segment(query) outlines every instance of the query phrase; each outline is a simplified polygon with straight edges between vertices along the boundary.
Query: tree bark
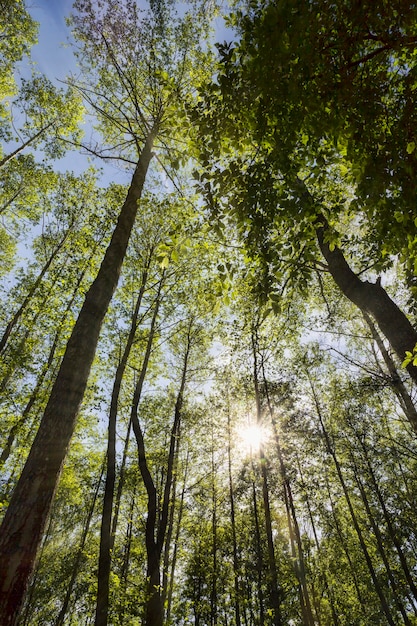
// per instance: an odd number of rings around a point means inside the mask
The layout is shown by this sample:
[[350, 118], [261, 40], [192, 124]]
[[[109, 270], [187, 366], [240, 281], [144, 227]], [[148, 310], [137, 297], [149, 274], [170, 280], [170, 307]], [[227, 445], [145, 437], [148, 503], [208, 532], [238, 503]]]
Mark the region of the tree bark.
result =
[[66, 348], [65, 354], [36, 436], [23, 471], [14, 492], [0, 530], [0, 622], [5, 626], [15, 626], [36, 560], [36, 553], [42, 537], [82, 400], [96, 349], [102, 323], [119, 278], [120, 272], [135, 219], [147, 172], [152, 157], [153, 131], [147, 138], [134, 173], [130, 187], [111, 240], [96, 278], [90, 287]]
[[[330, 274], [344, 295], [362, 311], [370, 313], [377, 323], [383, 334], [388, 340], [401, 362], [403, 362], [407, 351], [412, 353], [414, 348], [417, 344], [417, 333], [406, 316], [393, 301], [381, 285], [379, 279], [374, 283], [363, 281], [353, 272], [345, 258], [344, 254], [338, 246], [330, 247], [327, 237], [330, 231], [328, 222], [320, 210], [316, 213], [315, 228], [318, 243], [321, 251], [327, 263]], [[295, 183], [296, 191], [307, 205], [314, 207], [315, 202], [303, 181], [297, 177]], [[411, 378], [417, 383], [417, 367], [411, 363], [406, 368]]]

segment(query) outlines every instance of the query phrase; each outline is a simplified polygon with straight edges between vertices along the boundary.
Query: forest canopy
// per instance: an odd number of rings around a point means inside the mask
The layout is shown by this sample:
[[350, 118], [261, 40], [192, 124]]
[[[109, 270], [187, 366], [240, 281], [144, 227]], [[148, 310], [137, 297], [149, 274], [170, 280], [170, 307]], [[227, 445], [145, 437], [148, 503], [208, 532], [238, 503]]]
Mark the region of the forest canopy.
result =
[[0, 623], [5, 626], [172, 626], [412, 626], [417, 624], [417, 303], [417, 119], [417, 4], [404, 0], [385, 1], [215, 0], [76, 0], [67, 17], [67, 30], [77, 69], [57, 78], [41, 71], [31, 59], [40, 29], [26, 0], [0, 0], [3, 19], [0, 28], [0, 517]]

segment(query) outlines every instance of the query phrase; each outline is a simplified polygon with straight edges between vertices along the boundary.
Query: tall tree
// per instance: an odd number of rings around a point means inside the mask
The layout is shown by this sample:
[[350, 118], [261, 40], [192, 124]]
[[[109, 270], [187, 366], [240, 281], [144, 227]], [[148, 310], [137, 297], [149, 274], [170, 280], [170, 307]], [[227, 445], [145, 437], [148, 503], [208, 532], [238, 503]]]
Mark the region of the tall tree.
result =
[[[153, 153], [154, 143], [159, 133], [164, 146], [173, 127], [177, 128], [179, 96], [188, 85], [189, 60], [197, 29], [185, 19], [179, 23], [173, 41], [168, 39], [157, 29], [152, 30], [141, 18], [134, 3], [128, 2], [122, 5], [109, 0], [105, 5], [95, 7], [89, 2], [77, 2], [74, 20], [78, 35], [93, 71], [89, 77], [101, 79], [93, 90], [82, 87], [101, 120], [103, 130], [112, 146], [112, 155], [134, 164], [132, 179], [111, 240], [97, 275], [88, 292], [69, 341], [36, 437], [2, 524], [0, 550], [2, 564], [0, 613], [2, 621], [8, 625], [16, 622], [35, 562], [36, 556], [86, 386], [102, 323], [117, 283]], [[125, 157], [116, 149], [121, 131], [127, 134]], [[122, 49], [119, 44], [121, 32], [130, 44]], [[187, 24], [190, 37], [185, 41], [183, 24]], [[167, 66], [172, 72], [168, 83]], [[107, 86], [104, 94], [103, 89], [105, 81]]]
[[[399, 125], [392, 100], [398, 102], [408, 90], [409, 75], [392, 69], [393, 58], [401, 65], [409, 58], [410, 68], [414, 67], [413, 47], [416, 43], [413, 23], [414, 5], [408, 3], [397, 10], [398, 33], [389, 42], [372, 74], [373, 88], [362, 93], [362, 72], [357, 79], [354, 70], [362, 67], [362, 60], [353, 67], [355, 97], [350, 90], [346, 109], [351, 117], [342, 121], [331, 115], [335, 109], [345, 112], [345, 107], [330, 106], [321, 93], [326, 88], [328, 56], [316, 47], [327, 27], [330, 42], [339, 28], [349, 33], [343, 39], [342, 52], [352, 46], [357, 54], [364, 46], [363, 59], [367, 57], [367, 47], [378, 49], [377, 43], [364, 33], [358, 38], [355, 16], [349, 6], [342, 2], [334, 24], [322, 18], [321, 10], [326, 11], [326, 2], [306, 6], [303, 10], [290, 0], [282, 3], [238, 3], [231, 20], [238, 34], [237, 41], [219, 46], [220, 56], [219, 71], [214, 81], [205, 88], [194, 115], [202, 136], [201, 157], [204, 168], [200, 183], [215, 219], [236, 221], [252, 255], [263, 260], [264, 276], [261, 286], [262, 293], [278, 293], [290, 280], [305, 288], [312, 267], [318, 264], [317, 246], [326, 260], [328, 270], [343, 293], [362, 310], [371, 314], [401, 361], [412, 352], [417, 340], [417, 332], [404, 313], [386, 292], [375, 272], [385, 270], [392, 262], [392, 256], [403, 250], [400, 236], [395, 242], [380, 234], [391, 227], [402, 228], [403, 241], [408, 238], [407, 224], [411, 198], [400, 173], [393, 171], [395, 190], [386, 191], [383, 199], [391, 209], [372, 214], [373, 229], [368, 226], [366, 191], [358, 186], [348, 190], [357, 162], [347, 156], [345, 144], [355, 129], [356, 117], [349, 107], [358, 99], [370, 100], [373, 110], [379, 106], [379, 93], [389, 84], [390, 96], [386, 126], [393, 135]], [[377, 32], [386, 33], [386, 22], [377, 9], [369, 10]], [[417, 382], [417, 370], [411, 359], [407, 368], [413, 380]], [[301, 111], [313, 84], [316, 91], [314, 100], [307, 98], [306, 114]], [[364, 281], [361, 275], [371, 267], [375, 270]], [[341, 88], [336, 91], [341, 103], [346, 92]], [[345, 224], [350, 222], [354, 236], [349, 237]], [[274, 35], [282, 25], [285, 35], [281, 38]], [[365, 109], [366, 120], [372, 125], [371, 117]], [[371, 158], [367, 166], [367, 177], [371, 171]], [[374, 241], [375, 229], [379, 234], [378, 243]], [[355, 145], [364, 148], [355, 135]], [[308, 23], [306, 39], [302, 33]], [[353, 248], [354, 259], [348, 258]]]

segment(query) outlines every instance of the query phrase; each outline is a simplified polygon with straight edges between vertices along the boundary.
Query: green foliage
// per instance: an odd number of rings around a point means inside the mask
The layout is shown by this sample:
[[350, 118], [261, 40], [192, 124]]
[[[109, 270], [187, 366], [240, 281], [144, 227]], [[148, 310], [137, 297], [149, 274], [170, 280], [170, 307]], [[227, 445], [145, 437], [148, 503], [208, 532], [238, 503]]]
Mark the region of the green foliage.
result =
[[[31, 17], [28, 11], [24, 0], [2, 0], [0, 4], [0, 10], [2, 17], [2, 23], [0, 29], [0, 118], [8, 116], [7, 109], [7, 105], [4, 100], [14, 95], [17, 90], [14, 74], [16, 68], [16, 64], [22, 59], [24, 55], [29, 55], [31, 47], [37, 42], [38, 25]], [[4, 138], [4, 131], [0, 130], [0, 136]]]
[[[22, 83], [14, 105], [26, 116], [18, 135], [51, 159], [49, 167], [39, 163], [29, 150], [11, 157], [2, 167], [0, 258], [10, 265], [14, 246], [35, 225], [28, 262], [12, 274], [0, 311], [2, 330], [22, 307], [2, 355], [0, 428], [3, 452], [13, 437], [1, 469], [0, 497], [5, 508], [32, 441], [70, 334], [88, 288], [96, 274], [127, 189], [115, 182], [100, 188], [94, 169], [78, 176], [54, 172], [54, 159], [62, 155], [62, 138], [78, 141], [82, 96], [104, 141], [88, 148], [131, 169], [153, 124], [158, 125], [153, 174], [141, 201], [118, 288], [102, 328], [99, 346], [26, 609], [26, 625], [55, 622], [71, 583], [72, 587], [66, 620], [79, 625], [92, 621], [97, 592], [97, 570], [103, 489], [99, 479], [115, 372], [120, 364], [140, 289], [143, 295], [118, 402], [116, 488], [121, 490], [110, 581], [110, 623], [122, 626], [142, 624], [146, 596], [146, 525], [150, 502], [139, 469], [137, 449], [127, 435], [134, 390], [141, 374], [157, 297], [161, 300], [138, 413], [160, 515], [168, 466], [169, 443], [186, 351], [188, 359], [169, 508], [171, 525], [163, 571], [169, 624], [237, 623], [273, 625], [271, 562], [267, 530], [267, 493], [283, 624], [309, 623], [302, 611], [308, 595], [316, 623], [349, 626], [385, 625], [378, 588], [382, 590], [394, 623], [404, 622], [401, 607], [412, 624], [417, 599], [407, 576], [416, 570], [417, 451], [407, 416], [414, 393], [398, 365], [381, 345], [329, 279], [315, 245], [318, 215], [329, 223], [324, 239], [331, 249], [344, 248], [357, 273], [392, 270], [385, 278], [400, 303], [405, 301], [397, 258], [414, 272], [416, 228], [413, 204], [415, 157], [415, 6], [410, 3], [384, 3], [383, 11], [370, 2], [234, 2], [229, 22], [237, 35], [231, 44], [218, 44], [219, 63], [215, 68], [203, 16], [209, 15], [208, 3], [187, 3], [177, 15], [175, 1], [150, 2], [150, 11], [142, 11], [133, 0], [77, 0], [72, 20], [85, 76], [66, 91], [54, 88], [42, 75]], [[269, 434], [260, 451], [243, 443], [242, 429], [258, 420]], [[417, 348], [407, 354], [403, 365], [417, 362]], [[15, 59], [30, 46], [23, 41]]]

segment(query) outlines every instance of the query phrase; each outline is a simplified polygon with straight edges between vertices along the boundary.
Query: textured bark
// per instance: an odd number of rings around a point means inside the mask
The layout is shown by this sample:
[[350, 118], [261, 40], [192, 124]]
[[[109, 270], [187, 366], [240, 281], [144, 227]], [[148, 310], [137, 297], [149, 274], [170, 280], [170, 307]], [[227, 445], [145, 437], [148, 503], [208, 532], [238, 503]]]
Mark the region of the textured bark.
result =
[[[363, 281], [351, 269], [341, 249], [336, 246], [331, 250], [327, 237], [330, 230], [328, 223], [323, 214], [319, 211], [315, 223], [316, 236], [321, 251], [327, 263], [330, 274], [344, 295], [363, 312], [368, 312], [374, 318], [383, 334], [387, 339], [402, 363], [407, 351], [412, 352], [417, 343], [417, 333], [406, 316], [390, 297], [381, 285], [379, 279], [374, 283]], [[310, 206], [315, 207], [315, 202], [302, 179], [295, 179], [296, 190], [303, 202]], [[411, 378], [417, 383], [417, 367], [410, 363], [406, 368]]]
[[85, 390], [96, 348], [102, 323], [119, 278], [121, 268], [136, 215], [152, 153], [153, 134], [150, 134], [145, 144], [133, 176], [131, 184], [112, 237], [97, 276], [86, 295], [85, 300], [67, 345], [64, 357], [36, 436], [24, 468], [11, 500], [0, 530], [0, 623], [4, 626], [15, 625], [35, 565], [37, 549], [40, 544], [56, 489]]

